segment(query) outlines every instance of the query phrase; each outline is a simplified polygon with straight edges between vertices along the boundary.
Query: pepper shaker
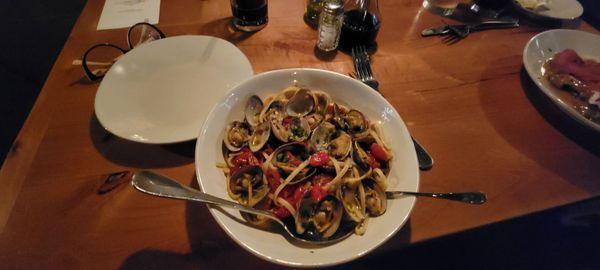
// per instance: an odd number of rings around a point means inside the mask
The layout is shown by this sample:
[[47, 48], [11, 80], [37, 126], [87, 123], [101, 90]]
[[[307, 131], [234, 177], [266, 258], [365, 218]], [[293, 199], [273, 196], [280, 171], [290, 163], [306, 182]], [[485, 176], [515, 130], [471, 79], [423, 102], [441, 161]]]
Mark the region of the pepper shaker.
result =
[[328, 52], [336, 49], [338, 45], [343, 19], [344, 8], [342, 0], [327, 0], [324, 4], [323, 9], [319, 17], [318, 34], [317, 47], [321, 50]]

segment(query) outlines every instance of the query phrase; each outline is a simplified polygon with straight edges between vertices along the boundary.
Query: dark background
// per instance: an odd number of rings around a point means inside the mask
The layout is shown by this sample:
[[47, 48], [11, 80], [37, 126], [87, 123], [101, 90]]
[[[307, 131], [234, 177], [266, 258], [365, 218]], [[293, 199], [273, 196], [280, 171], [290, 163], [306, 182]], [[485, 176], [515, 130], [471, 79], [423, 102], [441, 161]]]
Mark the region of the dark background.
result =
[[[365, 268], [452, 269], [600, 269], [600, 197], [523, 217], [417, 244], [391, 253], [369, 256], [356, 262], [360, 266]], [[0, 107], [0, 164], [4, 161], [5, 156], [28, 114], [51, 69], [86, 1], [80, 0], [0, 0], [0, 7]], [[600, 24], [600, 0], [580, 0], [586, 9], [585, 19], [598, 28]]]

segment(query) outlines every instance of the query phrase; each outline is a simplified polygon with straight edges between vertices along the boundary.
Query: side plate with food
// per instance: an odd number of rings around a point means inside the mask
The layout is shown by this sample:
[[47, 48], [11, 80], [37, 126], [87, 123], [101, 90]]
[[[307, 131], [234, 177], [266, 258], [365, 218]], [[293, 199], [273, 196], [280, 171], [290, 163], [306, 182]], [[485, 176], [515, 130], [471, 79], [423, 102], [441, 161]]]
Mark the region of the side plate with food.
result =
[[524, 48], [523, 59], [524, 65], [530, 77], [549, 98], [570, 116], [590, 128], [600, 132], [600, 120], [598, 98], [600, 90], [600, 47], [596, 45], [600, 43], [600, 35], [574, 30], [557, 29], [543, 32], [533, 37]]

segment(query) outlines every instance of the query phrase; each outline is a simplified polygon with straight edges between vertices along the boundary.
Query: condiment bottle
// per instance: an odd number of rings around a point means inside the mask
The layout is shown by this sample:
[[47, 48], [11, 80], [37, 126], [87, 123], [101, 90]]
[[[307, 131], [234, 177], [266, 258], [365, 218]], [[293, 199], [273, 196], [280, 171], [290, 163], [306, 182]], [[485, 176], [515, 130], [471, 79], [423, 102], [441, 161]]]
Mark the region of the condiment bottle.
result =
[[319, 20], [318, 33], [317, 47], [321, 50], [328, 52], [336, 49], [338, 45], [343, 19], [344, 6], [342, 0], [327, 0], [324, 4]]
[[378, 0], [348, 0], [345, 5], [344, 19], [341, 32], [340, 41], [340, 47], [348, 50], [358, 45], [363, 45], [369, 48], [376, 44], [375, 41], [381, 25], [381, 17], [379, 9]]
[[304, 17], [305, 21], [312, 27], [314, 27], [318, 25], [319, 17], [323, 7], [325, 0], [307, 0], [306, 3], [306, 9]]

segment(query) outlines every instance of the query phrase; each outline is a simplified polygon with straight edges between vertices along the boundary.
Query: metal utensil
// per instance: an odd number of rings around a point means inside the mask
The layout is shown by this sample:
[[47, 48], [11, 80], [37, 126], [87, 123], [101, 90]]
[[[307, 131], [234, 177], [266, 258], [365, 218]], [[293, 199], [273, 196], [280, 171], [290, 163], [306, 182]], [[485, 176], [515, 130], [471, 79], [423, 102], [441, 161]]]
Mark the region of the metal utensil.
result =
[[495, 20], [485, 21], [480, 23], [474, 24], [463, 24], [449, 25], [447, 24], [439, 27], [429, 28], [422, 31], [421, 34], [424, 37], [438, 35], [444, 35], [453, 34], [451, 27], [457, 29], [458, 33], [462, 33], [467, 35], [472, 32], [493, 29], [513, 28], [519, 26], [519, 22], [516, 18], [515, 20]]
[[485, 194], [481, 192], [475, 192], [453, 193], [428, 193], [418, 192], [396, 191], [387, 191], [386, 194], [387, 198], [390, 199], [396, 198], [400, 196], [410, 195], [413, 196], [422, 196], [434, 198], [443, 199], [461, 202], [471, 204], [481, 204], [486, 203], [487, 199]]
[[340, 227], [341, 230], [337, 232], [332, 236], [325, 240], [314, 240], [305, 238], [301, 235], [295, 233], [295, 229], [293, 224], [288, 224], [275, 216], [271, 212], [250, 207], [227, 200], [210, 195], [203, 192], [183, 185], [176, 181], [149, 171], [141, 171], [134, 174], [132, 178], [132, 185], [138, 190], [145, 193], [161, 197], [201, 202], [217, 206], [223, 206], [232, 208], [247, 213], [264, 216], [272, 220], [281, 225], [288, 235], [301, 242], [320, 245], [327, 245], [337, 242], [346, 238], [354, 232], [353, 228], [346, 228]]
[[[377, 80], [374, 78], [373, 73], [371, 67], [370, 60], [367, 52], [365, 46], [361, 45], [352, 48], [351, 53], [354, 65], [356, 78], [362, 82], [366, 84], [378, 92], [379, 92], [378, 88], [379, 84]], [[419, 144], [415, 139], [411, 137], [415, 148], [418, 160], [420, 170], [428, 170], [432, 168], [434, 162], [432, 158], [422, 145]]]

